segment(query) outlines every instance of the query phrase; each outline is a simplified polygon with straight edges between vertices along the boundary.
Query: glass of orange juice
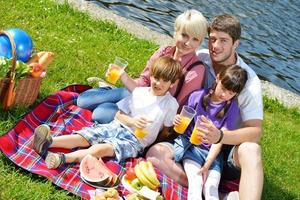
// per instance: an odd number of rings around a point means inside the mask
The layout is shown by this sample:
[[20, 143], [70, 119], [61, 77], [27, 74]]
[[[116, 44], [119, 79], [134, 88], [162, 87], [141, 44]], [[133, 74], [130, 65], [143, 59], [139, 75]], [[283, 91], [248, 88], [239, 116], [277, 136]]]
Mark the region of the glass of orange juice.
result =
[[200, 138], [199, 139], [198, 135], [202, 135], [204, 134], [200, 131], [199, 130], [199, 129], [203, 129], [204, 127], [200, 125], [201, 121], [201, 119], [199, 115], [196, 120], [196, 122], [194, 128], [190, 137], [190, 142], [195, 145], [200, 145], [202, 142]]
[[135, 133], [134, 133], [136, 137], [140, 139], [144, 138], [147, 134], [147, 130], [146, 129], [136, 128], [135, 131]]
[[195, 115], [196, 113], [196, 111], [191, 107], [187, 106], [183, 106], [183, 107], [180, 114], [181, 120], [180, 124], [176, 126], [174, 126], [174, 129], [177, 133], [182, 134], [183, 134], [186, 129]]
[[110, 64], [108, 70], [106, 74], [106, 79], [109, 83], [114, 84], [116, 84], [120, 77], [122, 72], [124, 71], [128, 64], [128, 62], [124, 59], [119, 57], [115, 57], [115, 60], [113, 64]]

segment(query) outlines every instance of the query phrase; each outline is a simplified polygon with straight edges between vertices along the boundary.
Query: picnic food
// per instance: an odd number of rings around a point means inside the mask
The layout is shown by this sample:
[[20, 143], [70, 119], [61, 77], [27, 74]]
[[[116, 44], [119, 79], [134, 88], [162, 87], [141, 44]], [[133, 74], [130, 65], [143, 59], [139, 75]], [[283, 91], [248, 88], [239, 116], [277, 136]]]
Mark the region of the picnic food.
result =
[[54, 57], [54, 53], [52, 52], [40, 51], [42, 52], [39, 52], [31, 56], [31, 57], [27, 63], [29, 65], [31, 65], [33, 63], [37, 63], [41, 65], [43, 71], [45, 71], [50, 63], [53, 61]]
[[139, 190], [141, 189], [143, 185], [142, 185], [141, 181], [137, 178], [136, 178], [132, 180], [130, 184], [134, 189]]
[[151, 162], [149, 161], [140, 161], [134, 168], [135, 173], [137, 177], [141, 182], [144, 185], [150, 188], [150, 189], [157, 189], [160, 185], [159, 180], [158, 180], [153, 166]]
[[96, 195], [94, 198], [94, 200], [117, 200], [119, 199], [119, 195], [117, 190], [113, 188], [109, 188], [108, 190], [104, 192], [99, 195]]
[[115, 186], [118, 182], [118, 176], [112, 172], [109, 168], [107, 168], [105, 164], [100, 157], [98, 160], [97, 158], [93, 156], [88, 154], [88, 155], [84, 157], [80, 164], [80, 174], [82, 179], [86, 182], [96, 187], [99, 186], [111, 187]]
[[43, 70], [42, 66], [38, 63], [33, 63], [29, 64], [29, 65], [31, 69], [30, 68], [31, 76], [34, 77], [40, 77], [43, 72]]
[[142, 189], [134, 193], [132, 193], [126, 196], [126, 199], [129, 200], [162, 200], [164, 199], [162, 195], [159, 192], [155, 191], [152, 190], [147, 187], [143, 186]]
[[126, 175], [125, 173], [126, 180], [130, 183], [136, 178], [137, 178], [136, 174], [135, 173], [134, 168], [130, 168], [126, 170]]
[[43, 70], [47, 70], [46, 69], [51, 62], [53, 61], [54, 57], [54, 53], [52, 52], [44, 52], [39, 58], [38, 63], [42, 66]]

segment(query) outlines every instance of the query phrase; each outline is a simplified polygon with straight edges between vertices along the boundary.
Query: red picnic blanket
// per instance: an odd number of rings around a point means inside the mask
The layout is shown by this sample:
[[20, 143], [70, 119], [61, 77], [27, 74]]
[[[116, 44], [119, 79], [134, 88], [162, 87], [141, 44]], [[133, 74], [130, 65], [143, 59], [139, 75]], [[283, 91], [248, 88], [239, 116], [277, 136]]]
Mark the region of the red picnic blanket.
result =
[[[49, 96], [27, 114], [7, 133], [0, 137], [0, 149], [9, 159], [17, 165], [33, 173], [41, 175], [47, 178], [60, 187], [68, 191], [85, 199], [89, 199], [88, 190], [93, 190], [94, 188], [86, 184], [80, 179], [79, 168], [79, 164], [75, 164], [65, 165], [57, 169], [49, 170], [46, 166], [44, 160], [32, 148], [33, 132], [36, 127], [41, 124], [46, 124], [50, 126], [53, 136], [71, 134], [73, 130], [78, 130], [84, 127], [92, 125], [91, 115], [91, 111], [77, 107], [76, 102], [78, 95], [91, 87], [84, 85], [71, 85]], [[167, 200], [183, 200], [187, 199], [187, 188], [181, 186], [155, 168], [161, 185], [160, 191]], [[119, 164], [113, 161], [106, 162], [106, 165], [115, 173], [121, 176], [127, 168], [134, 166], [138, 160], [143, 158], [132, 158], [123, 163]], [[121, 184], [118, 188], [120, 194], [125, 195], [129, 192]], [[228, 185], [230, 190], [235, 188], [236, 182], [232, 182]], [[59, 151], [68, 152], [68, 150], [62, 149], [51, 149], [52, 152]]]
[[[41, 124], [46, 124], [50, 126], [53, 136], [71, 134], [73, 130], [78, 130], [84, 127], [92, 125], [91, 116], [92, 113], [88, 110], [80, 108], [76, 106], [76, 99], [80, 93], [90, 88], [89, 86], [81, 85], [71, 85], [49, 96], [27, 114], [6, 134], [0, 137], [0, 149], [9, 159], [17, 165], [33, 173], [41, 175], [47, 178], [60, 187], [68, 191], [85, 199], [89, 199], [88, 190], [93, 190], [94, 188], [86, 184], [80, 179], [79, 168], [79, 164], [65, 165], [57, 169], [49, 170], [46, 166], [43, 158], [40, 157], [32, 148], [33, 132], [36, 127]], [[156, 169], [161, 185], [161, 192], [167, 199], [182, 200], [186, 199], [187, 190], [179, 185], [171, 179], [161, 173]], [[121, 176], [127, 168], [134, 166], [139, 158], [135, 159], [128, 159], [127, 163], [118, 164], [112, 161], [106, 162], [107, 166], [115, 173]], [[121, 195], [126, 195], [128, 192], [121, 184], [118, 189]], [[69, 150], [59, 149], [61, 151], [66, 152]], [[54, 152], [58, 150], [58, 149], [50, 149]]]

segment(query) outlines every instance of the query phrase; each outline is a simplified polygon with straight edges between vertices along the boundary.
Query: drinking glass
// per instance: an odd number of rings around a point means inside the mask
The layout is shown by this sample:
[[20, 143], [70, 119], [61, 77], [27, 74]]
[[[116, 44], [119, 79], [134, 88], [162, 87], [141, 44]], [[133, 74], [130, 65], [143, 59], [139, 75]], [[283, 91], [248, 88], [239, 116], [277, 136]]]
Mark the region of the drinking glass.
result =
[[125, 69], [127, 67], [128, 63], [125, 59], [119, 57], [115, 57], [114, 63], [109, 65], [108, 72], [107, 70], [106, 76], [106, 80], [110, 83], [115, 85], [119, 79], [121, 75], [121, 74]]
[[204, 135], [204, 133], [198, 130], [205, 129], [203, 128], [205, 127], [201, 126], [200, 122], [201, 124], [201, 118], [199, 115], [196, 120], [196, 122], [194, 128], [190, 137], [190, 142], [195, 145], [200, 145], [202, 142], [200, 138], [198, 136], [199, 134]]
[[196, 111], [191, 107], [187, 106], [183, 106], [183, 107], [180, 114], [181, 121], [179, 125], [175, 126], [174, 125], [174, 129], [177, 133], [182, 134], [183, 134], [186, 129], [195, 115], [196, 113]]

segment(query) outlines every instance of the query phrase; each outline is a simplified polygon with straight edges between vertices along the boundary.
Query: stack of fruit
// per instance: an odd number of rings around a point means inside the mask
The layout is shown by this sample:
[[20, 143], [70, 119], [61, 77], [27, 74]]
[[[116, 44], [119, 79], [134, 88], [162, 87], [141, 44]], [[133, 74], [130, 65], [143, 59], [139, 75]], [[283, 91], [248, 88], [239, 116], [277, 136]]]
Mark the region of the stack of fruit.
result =
[[156, 190], [160, 185], [160, 183], [157, 177], [156, 173], [152, 164], [150, 161], [141, 161], [137, 164], [136, 164], [134, 168], [129, 168], [126, 172], [125, 177], [125, 181], [127, 181], [130, 185], [132, 187], [137, 190], [140, 190], [143, 186], [147, 186], [149, 188], [153, 190]]

